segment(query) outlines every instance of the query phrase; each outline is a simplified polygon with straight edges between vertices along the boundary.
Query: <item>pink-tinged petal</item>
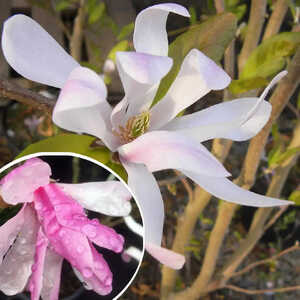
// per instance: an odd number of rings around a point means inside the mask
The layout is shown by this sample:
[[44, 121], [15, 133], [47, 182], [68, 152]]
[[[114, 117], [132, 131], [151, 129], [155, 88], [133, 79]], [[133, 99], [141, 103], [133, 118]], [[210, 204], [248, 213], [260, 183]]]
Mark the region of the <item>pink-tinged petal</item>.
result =
[[116, 181], [108, 181], [104, 182], [94, 182], [75, 184], [64, 184], [56, 183], [63, 191], [65, 193], [71, 196], [75, 200], [83, 207], [89, 210], [112, 216], [126, 216], [130, 213], [131, 209], [130, 199], [132, 197], [130, 193], [123, 183]]
[[182, 6], [177, 4], [171, 3], [164, 3], [149, 7], [140, 12], [137, 17], [135, 23], [135, 27], [133, 39], [134, 46], [137, 52], [141, 52], [150, 54], [155, 55], [167, 56], [168, 52], [168, 40], [166, 28], [166, 23], [169, 12], [171, 12], [186, 17], [190, 16], [188, 11]]
[[20, 203], [29, 202], [33, 202], [33, 194], [35, 190], [41, 186], [47, 185], [50, 181], [51, 169], [49, 165], [41, 160], [37, 158], [33, 158], [28, 160], [22, 165], [14, 169], [10, 172], [1, 180], [0, 185], [1, 195], [6, 203], [14, 205]]
[[4, 24], [2, 36], [2, 47], [4, 55], [9, 64], [20, 74], [28, 79], [51, 86], [61, 88], [67, 79], [71, 71], [79, 65], [40, 25], [30, 18], [24, 15], [15, 15], [8, 19]]
[[121, 156], [127, 161], [134, 163], [141, 163], [147, 166], [148, 170], [152, 172], [167, 169], [182, 169], [195, 172], [209, 176], [220, 177], [225, 177], [230, 175], [223, 166], [203, 145], [176, 132], [160, 131], [156, 131], [143, 134], [132, 142], [121, 146], [118, 150]]
[[71, 73], [59, 96], [53, 112], [53, 122], [60, 127], [73, 132], [90, 134], [102, 139], [105, 144], [112, 150], [116, 148], [118, 144], [117, 138], [113, 135], [110, 121], [110, 117], [112, 110], [105, 98], [107, 93], [105, 86], [101, 78], [94, 72], [86, 68], [78, 67]]
[[32, 266], [32, 273], [28, 284], [28, 288], [31, 294], [31, 300], [39, 300], [42, 288], [43, 278], [43, 273], [47, 272], [48, 271], [44, 269], [44, 265], [46, 253], [48, 245], [48, 240], [46, 236], [44, 234], [41, 227], [40, 228], [38, 232], [37, 239], [35, 247], [35, 252], [34, 263]]
[[0, 266], [0, 290], [7, 295], [14, 295], [23, 291], [31, 274], [31, 268], [34, 261], [35, 246], [37, 237], [37, 233], [39, 228], [39, 224], [34, 211], [28, 204], [24, 209], [24, 222], [20, 232], [14, 244], [9, 250], [4, 258], [3, 262]]
[[48, 211], [52, 208], [55, 212], [55, 220], [59, 225], [81, 233], [87, 236], [89, 240], [98, 245], [116, 252], [121, 252], [123, 248], [124, 238], [118, 234], [110, 227], [100, 224], [97, 219], [89, 220], [86, 216], [83, 209], [76, 201], [66, 194], [55, 184], [50, 184], [38, 190], [35, 193], [36, 198], [35, 203], [35, 207], [39, 206], [40, 207], [45, 206], [46, 208], [44, 212], [42, 208], [38, 210], [38, 213], [45, 221], [47, 217]]
[[164, 98], [155, 105], [151, 110], [151, 121], [150, 128], [151, 130], [160, 128], [174, 118], [180, 112], [191, 105], [212, 90], [217, 90], [224, 89], [229, 84], [231, 79], [222, 68], [217, 65], [214, 61], [209, 58], [197, 49], [192, 49], [185, 58], [178, 74]]
[[42, 285], [41, 296], [43, 300], [58, 300], [59, 298], [59, 292], [61, 277], [61, 273], [63, 258], [50, 249], [48, 248], [46, 252], [46, 254], [44, 264], [43, 282]]
[[4, 256], [8, 250], [11, 245], [12, 245], [21, 229], [24, 222], [24, 209], [26, 205], [24, 205], [20, 210], [14, 217], [10, 219], [0, 227], [0, 266], [1, 264]]
[[160, 80], [168, 73], [172, 66], [172, 59], [168, 57], [159, 56], [142, 53], [130, 52], [117, 52], [117, 66], [124, 89], [125, 93], [125, 97], [116, 109], [114, 109], [112, 116], [112, 122], [115, 130], [120, 125], [124, 126], [127, 119], [149, 109], [157, 90]]
[[182, 268], [185, 262], [185, 257], [182, 255], [175, 252], [162, 247], [160, 247], [154, 244], [148, 243], [146, 243], [146, 247], [145, 247], [149, 254], [150, 254], [163, 264], [173, 269], [177, 270]]
[[214, 138], [225, 138], [240, 141], [246, 140], [251, 138], [257, 134], [261, 130], [268, 120], [272, 109], [271, 105], [264, 100], [254, 115], [246, 122], [242, 125], [245, 115], [255, 105], [258, 98], [242, 98], [231, 101], [223, 102], [221, 103], [195, 113], [174, 119], [163, 127], [163, 130], [175, 131], [184, 135], [195, 138], [199, 143]]
[[154, 177], [147, 169], [147, 167], [141, 164], [137, 164], [126, 161], [123, 157], [120, 157], [122, 163], [126, 170], [128, 174], [128, 184], [131, 189], [132, 190], [136, 200], [140, 206], [141, 212], [143, 219], [143, 223], [145, 231], [145, 242], [154, 244], [160, 246], [162, 237], [164, 218], [164, 207], [163, 202], [158, 185]]
[[256, 135], [263, 127], [269, 119], [272, 108], [270, 104], [264, 100], [271, 88], [283, 77], [288, 73], [284, 71], [273, 78], [273, 79], [259, 98], [243, 98], [221, 103], [195, 113], [175, 119], [170, 122], [163, 127], [164, 130], [180, 131], [183, 134], [188, 135], [197, 139], [197, 141], [203, 141], [215, 138], [225, 138], [237, 141], [241, 141], [249, 139]]
[[226, 178], [221, 178], [209, 177], [191, 172], [187, 171], [182, 171], [185, 175], [189, 177], [198, 184], [204, 189], [216, 197], [230, 202], [238, 204], [247, 206], [260, 207], [269, 207], [287, 205], [294, 203], [290, 201], [280, 200], [275, 198], [263, 196], [250, 191], [244, 189], [236, 185], [232, 182]]

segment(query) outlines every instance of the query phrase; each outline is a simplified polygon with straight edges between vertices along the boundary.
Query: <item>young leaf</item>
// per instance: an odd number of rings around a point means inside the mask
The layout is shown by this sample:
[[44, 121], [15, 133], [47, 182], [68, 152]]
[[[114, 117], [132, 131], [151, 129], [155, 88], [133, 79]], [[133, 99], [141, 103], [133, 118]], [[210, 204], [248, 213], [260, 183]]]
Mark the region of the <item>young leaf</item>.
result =
[[133, 22], [128, 24], [123, 27], [122, 28], [120, 32], [117, 37], [117, 40], [120, 41], [126, 38], [133, 32], [134, 28], [134, 24]]

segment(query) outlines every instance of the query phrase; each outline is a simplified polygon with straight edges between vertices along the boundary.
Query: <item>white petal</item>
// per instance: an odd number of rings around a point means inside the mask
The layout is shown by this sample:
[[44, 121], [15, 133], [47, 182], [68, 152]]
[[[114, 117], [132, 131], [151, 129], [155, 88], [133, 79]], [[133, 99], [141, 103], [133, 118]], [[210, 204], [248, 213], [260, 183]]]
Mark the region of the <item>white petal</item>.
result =
[[61, 273], [63, 258], [48, 248], [46, 253], [44, 265], [43, 282], [42, 290], [41, 291], [41, 295], [43, 300], [57, 300], [59, 296], [60, 283], [61, 277]]
[[2, 39], [2, 47], [4, 55], [9, 64], [21, 75], [28, 79], [55, 87], [61, 88], [67, 79], [71, 71], [79, 65], [40, 25], [30, 18], [24, 15], [15, 15], [7, 20], [4, 24]]
[[7, 295], [14, 295], [21, 292], [25, 287], [27, 283], [29, 277], [31, 273], [31, 267], [33, 263], [34, 259], [35, 247], [38, 229], [39, 229], [39, 224], [34, 211], [31, 207], [27, 205], [24, 209], [24, 223], [18, 237], [15, 242], [6, 255], [3, 262], [0, 266], [0, 290]]
[[293, 204], [294, 202], [282, 200], [257, 194], [253, 192], [244, 189], [236, 185], [232, 182], [226, 178], [217, 178], [209, 177], [191, 172], [185, 171], [183, 170], [182, 172], [189, 177], [198, 184], [204, 189], [216, 197], [234, 203], [247, 206], [260, 207], [269, 207], [286, 205]]
[[175, 132], [161, 131], [156, 131], [143, 134], [132, 142], [124, 145], [118, 149], [120, 156], [130, 162], [145, 164], [151, 172], [167, 169], [183, 169], [201, 173], [210, 176], [222, 177], [231, 175], [224, 169], [224, 167], [205, 147], [199, 143]]
[[164, 218], [164, 207], [162, 198], [160, 192], [159, 188], [154, 177], [148, 170], [144, 165], [127, 162], [126, 160], [121, 157], [120, 159], [128, 174], [128, 184], [133, 192], [135, 199], [139, 204], [143, 218], [145, 233], [145, 242], [154, 244], [160, 246], [162, 237]]
[[105, 182], [93, 182], [74, 184], [57, 184], [63, 191], [69, 195], [81, 205], [86, 209], [98, 212], [104, 214], [112, 216], [126, 216], [130, 213], [131, 209], [130, 198], [132, 197], [130, 193], [123, 183], [116, 181], [107, 181]]
[[192, 49], [185, 58], [178, 74], [164, 98], [153, 107], [151, 111], [151, 123], [150, 128], [151, 130], [160, 128], [171, 120], [180, 112], [191, 105], [212, 90], [224, 89], [230, 82], [230, 77], [213, 61], [197, 49]]
[[181, 15], [186, 17], [190, 16], [188, 11], [184, 7], [177, 4], [171, 3], [164, 3], [149, 7], [145, 9], [139, 13], [136, 19], [133, 40], [134, 46], [137, 52], [149, 53], [149, 54], [165, 56], [168, 54], [168, 40], [166, 28], [166, 23], [169, 12]]
[[53, 120], [55, 124], [67, 130], [79, 133], [87, 133], [95, 136], [103, 140], [104, 143], [112, 150], [116, 148], [118, 144], [117, 138], [113, 135], [110, 120], [110, 115], [112, 110], [105, 98], [107, 93], [105, 86], [101, 78], [96, 73], [87, 68], [77, 67], [70, 75], [59, 96], [53, 112]]
[[138, 114], [143, 111], [149, 109], [157, 90], [160, 81], [169, 71], [172, 66], [172, 58], [167, 57], [131, 52], [117, 52], [117, 66], [125, 92], [125, 99], [117, 107], [113, 112], [112, 121], [115, 129], [120, 125], [125, 126], [124, 122], [129, 118]]
[[17, 214], [17, 215], [10, 219], [0, 227], [0, 265], [1, 265], [4, 254], [5, 255], [9, 248], [13, 243], [18, 234], [21, 229], [24, 222], [24, 210], [25, 204], [21, 209]]
[[199, 142], [215, 138], [225, 138], [240, 141], [247, 140], [253, 137], [262, 129], [269, 119], [271, 113], [272, 107], [269, 103], [264, 100], [271, 88], [282, 78], [288, 73], [283, 71], [276, 76], [272, 80], [259, 98], [243, 98], [221, 103], [195, 113], [175, 119], [170, 122], [163, 127], [164, 130], [180, 131], [184, 134], [196, 138]]
[[194, 138], [200, 142], [215, 138], [225, 138], [237, 141], [241, 141], [249, 139], [256, 135], [263, 127], [269, 119], [272, 107], [268, 102], [264, 101], [260, 104], [259, 108], [251, 118], [243, 124], [242, 123], [245, 118], [245, 116], [256, 104], [258, 98], [243, 98], [221, 103], [195, 113], [174, 119], [163, 127], [163, 130], [169, 130], [179, 132], [184, 135], [187, 135]]
[[171, 268], [177, 270], [182, 268], [185, 262], [185, 257], [182, 255], [175, 252], [159, 246], [150, 243], [146, 243], [146, 250], [154, 257], [163, 264], [166, 265]]

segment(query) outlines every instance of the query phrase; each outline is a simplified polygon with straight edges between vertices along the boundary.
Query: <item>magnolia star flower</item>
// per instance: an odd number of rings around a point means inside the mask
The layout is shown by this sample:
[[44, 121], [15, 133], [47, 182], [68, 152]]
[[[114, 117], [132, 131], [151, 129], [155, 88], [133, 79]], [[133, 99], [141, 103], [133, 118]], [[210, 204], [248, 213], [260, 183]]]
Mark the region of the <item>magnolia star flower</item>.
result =
[[48, 164], [37, 158], [33, 158], [13, 170], [0, 181], [0, 192], [4, 202], [13, 205], [23, 203], [22, 207], [16, 216], [9, 220], [0, 227], [0, 290], [7, 295], [14, 295], [26, 289], [30, 291], [32, 300], [37, 300], [41, 297], [45, 300], [58, 300], [62, 263], [64, 259], [68, 260], [77, 276], [83, 281], [87, 288], [92, 289], [101, 296], [111, 293], [113, 276], [107, 263], [103, 257], [92, 244], [120, 253], [123, 248], [124, 238], [112, 229], [99, 223], [98, 219], [89, 220], [86, 215], [84, 209], [88, 209], [110, 215], [127, 215], [130, 211], [130, 193], [121, 182], [114, 181], [74, 184], [64, 184], [50, 183], [51, 168]]
[[264, 100], [268, 91], [286, 72], [280, 73], [270, 84], [259, 98], [244, 98], [226, 102], [180, 118], [175, 118], [177, 114], [211, 91], [223, 89], [230, 83], [230, 77], [214, 62], [195, 48], [188, 53], [174, 82], [162, 100], [151, 107], [161, 79], [168, 73], [172, 65], [172, 59], [168, 57], [168, 40], [165, 26], [169, 11], [187, 17], [190, 13], [183, 7], [177, 4], [165, 3], [150, 7], [139, 13], [136, 20], [133, 41], [136, 52], [118, 52], [116, 62], [125, 93], [123, 100], [113, 109], [106, 100], [107, 92], [104, 82], [96, 73], [89, 69], [81, 67], [33, 20], [23, 15], [12, 16], [5, 24], [2, 39], [3, 52], [10, 65], [23, 76], [32, 80], [62, 89], [54, 109], [53, 120], [58, 126], [74, 132], [91, 134], [101, 139], [111, 151], [118, 152], [120, 160], [128, 173], [128, 183], [140, 205], [144, 219], [146, 250], [161, 262], [175, 269], [181, 268], [184, 262], [183, 256], [161, 247], [164, 216], [163, 200], [152, 172], [173, 168], [179, 170], [213, 195], [224, 200], [244, 205], [255, 206], [268, 206], [285, 205], [289, 202], [259, 195], [240, 188], [226, 178], [230, 175], [221, 164], [200, 142], [219, 137], [240, 141], [246, 140], [256, 135], [268, 120], [271, 112], [271, 105]]

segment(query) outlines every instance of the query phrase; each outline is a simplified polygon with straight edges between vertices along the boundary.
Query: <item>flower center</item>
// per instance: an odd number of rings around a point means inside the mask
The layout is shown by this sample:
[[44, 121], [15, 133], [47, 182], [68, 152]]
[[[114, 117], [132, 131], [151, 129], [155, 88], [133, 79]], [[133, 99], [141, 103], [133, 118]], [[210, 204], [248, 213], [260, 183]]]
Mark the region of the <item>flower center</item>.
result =
[[129, 118], [125, 126], [126, 127], [119, 126], [119, 131], [114, 131], [115, 134], [120, 137], [123, 143], [128, 143], [132, 141], [138, 137], [143, 134], [148, 130], [150, 123], [150, 113], [149, 111], [145, 111], [136, 116]]

